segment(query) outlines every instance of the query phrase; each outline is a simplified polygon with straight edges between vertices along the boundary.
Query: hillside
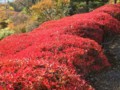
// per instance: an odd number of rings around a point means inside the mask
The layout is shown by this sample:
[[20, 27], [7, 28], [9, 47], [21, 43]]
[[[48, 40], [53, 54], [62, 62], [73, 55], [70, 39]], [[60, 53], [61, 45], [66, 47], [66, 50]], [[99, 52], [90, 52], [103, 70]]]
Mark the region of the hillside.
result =
[[96, 73], [97, 74], [102, 71], [113, 66], [113, 63], [108, 56], [105, 55], [105, 51], [107, 48], [104, 49], [103, 47], [107, 47], [105, 43], [107, 43], [108, 38], [112, 40], [111, 38], [116, 36], [120, 34], [120, 4], [110, 5], [106, 5], [87, 13], [82, 14], [78, 14], [60, 19], [59, 20], [47, 21], [31, 32], [17, 35], [12, 35], [7, 37], [0, 41], [0, 90], [56, 90], [98, 90], [85, 78], [92, 73]]

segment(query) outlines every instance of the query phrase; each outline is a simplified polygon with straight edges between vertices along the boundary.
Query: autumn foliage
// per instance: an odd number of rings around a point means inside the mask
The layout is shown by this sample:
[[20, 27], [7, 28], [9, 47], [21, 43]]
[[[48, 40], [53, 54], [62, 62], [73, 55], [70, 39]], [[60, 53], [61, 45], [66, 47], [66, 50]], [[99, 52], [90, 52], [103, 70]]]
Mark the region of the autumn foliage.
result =
[[0, 83], [2, 86], [3, 90], [6, 88], [8, 89], [6, 90], [51, 90], [55, 89], [60, 90], [93, 90], [93, 88], [85, 82], [86, 81], [80, 78], [80, 77], [73, 68], [69, 68], [66, 65], [58, 63], [53, 60], [47, 60], [39, 59], [37, 60], [33, 59], [31, 60], [27, 59], [23, 59], [21, 60], [17, 59], [17, 60], [10, 61], [12, 60], [6, 60], [1, 63], [2, 64], [1, 67], [0, 76], [1, 80]]
[[110, 4], [112, 5], [108, 5], [102, 6], [102, 7], [97, 9], [92, 12], [96, 12], [94, 13], [98, 12], [104, 12], [109, 14], [113, 17], [119, 20], [120, 22], [120, 4]]
[[[120, 33], [120, 28], [119, 13], [120, 11], [119, 4], [115, 5], [106, 5], [97, 9], [92, 12], [83, 14], [78, 14], [60, 19], [61, 20], [55, 20], [46, 22], [41, 25], [37, 28], [31, 32], [23, 34], [10, 36], [0, 41], [0, 88], [4, 90], [60, 90], [94, 90], [94, 88], [90, 86], [88, 82], [83, 79], [84, 77], [85, 76], [91, 72], [97, 72], [105, 68], [110, 66], [110, 64], [108, 60], [104, 54], [100, 44], [102, 43], [104, 39], [106, 34], [108, 34], [112, 33], [116, 34]], [[116, 10], [116, 13], [114, 17], [113, 13], [113, 11]], [[104, 10], [108, 10], [108, 12], [104, 12]], [[101, 11], [98, 10], [103, 10]]]

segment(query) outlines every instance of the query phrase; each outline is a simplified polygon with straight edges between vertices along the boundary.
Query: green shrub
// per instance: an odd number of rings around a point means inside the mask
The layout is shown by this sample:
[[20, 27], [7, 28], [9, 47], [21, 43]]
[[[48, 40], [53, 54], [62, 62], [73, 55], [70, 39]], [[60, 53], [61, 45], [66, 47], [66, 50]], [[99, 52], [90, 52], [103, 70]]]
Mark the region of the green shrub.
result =
[[1, 29], [0, 32], [0, 40], [12, 34], [14, 34], [14, 31], [9, 29], [10, 28], [4, 28], [6, 29]]

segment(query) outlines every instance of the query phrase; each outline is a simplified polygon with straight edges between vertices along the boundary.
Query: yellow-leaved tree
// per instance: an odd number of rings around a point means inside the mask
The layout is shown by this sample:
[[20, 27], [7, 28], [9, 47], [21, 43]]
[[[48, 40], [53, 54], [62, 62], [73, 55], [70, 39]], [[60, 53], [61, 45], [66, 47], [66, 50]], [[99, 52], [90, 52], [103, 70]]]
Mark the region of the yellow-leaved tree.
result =
[[29, 9], [31, 9], [33, 18], [34, 18], [40, 21], [41, 23], [45, 21], [58, 19], [65, 16], [69, 15], [69, 11], [70, 7], [69, 9], [70, 4], [70, 0], [41, 0], [41, 1], [34, 5]]
[[6, 28], [8, 23], [7, 21], [8, 21], [10, 16], [11, 16], [15, 13], [12, 7], [8, 6], [4, 4], [0, 4], [0, 29]]

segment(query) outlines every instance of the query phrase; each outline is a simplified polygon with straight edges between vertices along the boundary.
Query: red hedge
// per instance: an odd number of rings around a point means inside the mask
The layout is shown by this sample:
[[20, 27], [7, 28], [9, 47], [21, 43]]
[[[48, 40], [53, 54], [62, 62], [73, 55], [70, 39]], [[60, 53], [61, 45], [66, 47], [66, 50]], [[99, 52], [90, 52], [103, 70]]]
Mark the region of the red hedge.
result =
[[57, 62], [56, 62], [53, 60], [43, 60], [41, 59], [37, 60], [31, 59], [33, 60], [28, 59], [16, 60], [12, 59], [14, 60], [6, 60], [0, 61], [0, 85], [1, 89], [0, 90], [35, 90], [54, 90], [52, 89], [59, 90], [94, 90], [91, 86], [87, 84], [84, 80], [80, 78], [80, 76], [76, 74], [75, 70], [69, 67], [69, 69], [66, 65], [62, 64], [62, 65]]
[[[49, 89], [54, 88], [62, 90], [77, 90], [81, 89], [86, 90], [94, 90], [90, 87], [84, 81], [84, 80], [78, 78], [73, 71], [74, 71], [75, 67], [77, 71], [81, 75], [94, 71], [102, 69], [108, 66], [109, 66], [109, 64], [105, 56], [103, 55], [101, 47], [95, 42], [92, 40], [69, 35], [61, 35], [59, 36], [52, 36], [44, 38], [40, 37], [35, 39], [35, 42], [34, 42], [28, 47], [23, 50], [24, 49], [20, 48], [25, 46], [24, 43], [27, 39], [24, 38], [25, 41], [20, 44], [22, 45], [17, 45], [16, 43], [14, 47], [11, 47], [12, 48], [17, 47], [17, 49], [13, 52], [17, 52], [16, 53], [9, 55], [3, 59], [4, 58], [1, 58], [0, 65], [0, 77], [1, 81], [0, 84], [2, 87], [6, 87], [11, 90], [11, 89], [15, 89], [20, 90], [18, 89], [23, 88], [23, 90], [29, 89], [33, 90], [39, 87], [40, 88], [47, 88]], [[66, 82], [68, 83], [63, 83], [63, 85], [60, 84], [62, 81], [56, 80], [56, 77], [54, 77], [54, 73], [50, 74], [46, 71], [49, 69], [51, 69], [55, 72], [59, 72], [59, 70], [63, 70], [58, 74], [64, 76], [64, 72], [65, 74], [65, 80], [67, 80], [62, 82]], [[42, 81], [39, 81], [38, 77], [43, 78]], [[9, 48], [4, 48], [7, 50], [11, 49], [10, 46]], [[28, 37], [27, 35], [23, 35], [23, 37]], [[72, 73], [75, 76], [70, 77]], [[5, 39], [5, 41], [10, 41], [6, 39]], [[19, 52], [17, 51], [18, 52], [15, 51], [19, 49]], [[55, 79], [56, 81], [52, 81]], [[45, 75], [42, 74], [46, 73], [45, 74]], [[53, 80], [50, 79], [53, 78]]]
[[[63, 63], [71, 67], [73, 64], [77, 69], [78, 71], [78, 68], [80, 73], [81, 71], [81, 74], [85, 74], [91, 72], [91, 71], [95, 71], [100, 70], [108, 66], [109, 66], [109, 64], [106, 57], [104, 55], [102, 51], [101, 46], [99, 46], [96, 42], [92, 40], [79, 37], [70, 35], [52, 35], [54, 36], [41, 37], [34, 39], [36, 38], [33, 38], [35, 42], [31, 44], [32, 45], [25, 48], [24, 46], [24, 42], [27, 42], [25, 41], [24, 40], [23, 44], [19, 45], [19, 43], [14, 45], [14, 47], [7, 47], [3, 49], [10, 50], [12, 48], [16, 47], [17, 49], [13, 51], [14, 53], [15, 54], [10, 53], [12, 54], [6, 55], [8, 56], [4, 58], [6, 59], [25, 59], [23, 58], [30, 59], [51, 59], [56, 61], [60, 61], [58, 62]], [[26, 48], [23, 50], [21, 49]], [[2, 50], [1, 53], [2, 55]], [[30, 41], [32, 41], [31, 39]], [[10, 46], [12, 46], [11, 44]], [[22, 47], [24, 48], [21, 48]], [[3, 60], [3, 57], [2, 58]]]
[[120, 22], [119, 21], [108, 14], [103, 12], [91, 12], [88, 14], [83, 15], [79, 14], [71, 16], [74, 17], [76, 19], [82, 19], [80, 20], [85, 19], [92, 21], [93, 21], [99, 25], [99, 27], [107, 33], [109, 32], [113, 33], [117, 33], [115, 34], [120, 33]]
[[104, 12], [109, 14], [113, 17], [119, 20], [120, 22], [120, 4], [108, 4], [110, 5], [105, 5], [97, 9], [93, 10], [93, 12]]
[[31, 46], [32, 43], [34, 43], [34, 41], [33, 37], [27, 34], [22, 34], [18, 35], [14, 35], [10, 36], [9, 37], [4, 39], [1, 41], [0, 42], [0, 58], [7, 57], [8, 55], [12, 55], [16, 54], [16, 53], [21, 51], [25, 49], [30, 46]]
[[[38, 30], [42, 29], [41, 28], [43, 29], [39, 32], [42, 33], [57, 34], [65, 34], [76, 35], [80, 37], [89, 38], [93, 39], [98, 42], [100, 42], [98, 43], [102, 42], [103, 38], [102, 39], [104, 32], [103, 34], [103, 30], [100, 28], [99, 24], [96, 23], [92, 20], [85, 19], [81, 20], [75, 20], [57, 21], [54, 23], [49, 24], [49, 21], [47, 25], [47, 23], [42, 25], [41, 26]], [[45, 29], [50, 28], [47, 30]]]

